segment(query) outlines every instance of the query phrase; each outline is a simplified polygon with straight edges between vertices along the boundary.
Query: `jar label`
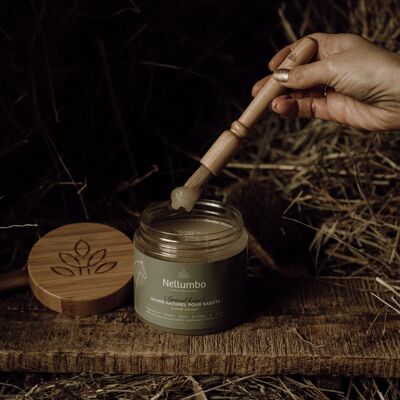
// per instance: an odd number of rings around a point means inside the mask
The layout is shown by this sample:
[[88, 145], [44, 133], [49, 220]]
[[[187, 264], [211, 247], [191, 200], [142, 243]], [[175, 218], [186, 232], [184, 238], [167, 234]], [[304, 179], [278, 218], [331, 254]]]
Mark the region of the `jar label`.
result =
[[247, 249], [228, 259], [209, 263], [196, 263], [174, 262], [156, 259], [145, 254], [134, 248], [134, 299], [136, 313], [143, 319], [155, 325], [169, 329], [189, 331], [223, 329], [239, 317], [243, 310], [243, 295], [247, 263]]

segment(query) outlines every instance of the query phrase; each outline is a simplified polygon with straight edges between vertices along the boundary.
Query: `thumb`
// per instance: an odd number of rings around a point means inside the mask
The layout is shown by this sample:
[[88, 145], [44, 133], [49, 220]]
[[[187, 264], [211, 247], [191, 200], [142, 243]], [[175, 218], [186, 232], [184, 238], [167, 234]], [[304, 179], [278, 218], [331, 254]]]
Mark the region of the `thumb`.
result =
[[330, 86], [331, 78], [329, 69], [324, 61], [317, 61], [312, 63], [294, 67], [291, 69], [277, 69], [273, 74], [274, 79], [286, 87], [294, 89], [306, 89], [324, 84]]

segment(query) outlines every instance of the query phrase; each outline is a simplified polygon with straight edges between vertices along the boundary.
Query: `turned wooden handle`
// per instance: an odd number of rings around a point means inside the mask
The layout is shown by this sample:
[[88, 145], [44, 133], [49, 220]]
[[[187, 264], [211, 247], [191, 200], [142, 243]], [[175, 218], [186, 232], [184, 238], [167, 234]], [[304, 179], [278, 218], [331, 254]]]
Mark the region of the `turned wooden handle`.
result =
[[[274, 98], [284, 93], [287, 89], [281, 85], [274, 79], [269, 79], [265, 85], [263, 86], [258, 94], [248, 106], [239, 118], [239, 122], [248, 128], [251, 128], [252, 126], [260, 117]], [[280, 65], [279, 68], [290, 68], [307, 63], [312, 59], [317, 49], [317, 43], [313, 38], [305, 37], [299, 41], [295, 48]]]
[[0, 274], [0, 293], [19, 288], [26, 286], [29, 286], [29, 279], [27, 271], [22, 269], [17, 270]]
[[[265, 111], [274, 98], [284, 93], [287, 89], [271, 77], [253, 100], [244, 111], [238, 120], [233, 122], [230, 129], [223, 132], [199, 162], [205, 166], [215, 175], [219, 173], [231, 159], [240, 148], [242, 138], [248, 136], [250, 129]], [[309, 37], [305, 37], [298, 42], [295, 48], [280, 65], [279, 68], [289, 68], [309, 62], [317, 50], [317, 42]]]

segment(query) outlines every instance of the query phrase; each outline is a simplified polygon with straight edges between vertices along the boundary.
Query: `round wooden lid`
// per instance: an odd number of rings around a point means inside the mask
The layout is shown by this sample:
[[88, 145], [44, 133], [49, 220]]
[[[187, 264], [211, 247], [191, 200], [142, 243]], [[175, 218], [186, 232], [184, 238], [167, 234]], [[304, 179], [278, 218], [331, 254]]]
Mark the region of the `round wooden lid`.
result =
[[60, 227], [46, 234], [33, 247], [28, 260], [28, 271], [31, 289], [37, 299], [47, 307], [58, 312], [75, 315], [87, 315], [99, 313], [115, 308], [127, 299], [132, 291], [133, 267], [132, 262], [133, 250], [132, 241], [123, 233], [109, 226], [96, 223], [77, 223]]

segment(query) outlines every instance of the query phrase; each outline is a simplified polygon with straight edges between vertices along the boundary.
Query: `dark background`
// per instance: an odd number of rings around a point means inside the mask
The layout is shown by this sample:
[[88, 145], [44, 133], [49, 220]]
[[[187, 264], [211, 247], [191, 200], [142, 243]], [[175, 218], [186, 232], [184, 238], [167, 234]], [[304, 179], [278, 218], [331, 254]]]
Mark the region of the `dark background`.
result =
[[[53, 196], [52, 218], [58, 219], [56, 207], [61, 200], [60, 191], [76, 191], [73, 187], [60, 187], [59, 182], [71, 180], [58, 158], [57, 151], [76, 182], [88, 182], [82, 194], [89, 203], [108, 197], [122, 181], [147, 172], [153, 163], [159, 165], [159, 173], [135, 189], [142, 195], [146, 191], [146, 200], [165, 199], [172, 187], [186, 178], [195, 167], [194, 162], [178, 153], [176, 147], [198, 155], [205, 151], [217, 134], [231, 122], [250, 99], [250, 92], [253, 82], [267, 73], [266, 64], [273, 51], [273, 42], [283, 42], [276, 13], [271, 2], [255, 1], [139, 1], [133, 4], [128, 1], [22, 2], [3, 4], [1, 25], [2, 29], [3, 88], [1, 98], [3, 195], [26, 204], [27, 196], [34, 190], [43, 202], [43, 196]], [[143, 206], [134, 195], [130, 205], [133, 209]], [[27, 207], [40, 207], [39, 199], [34, 196]], [[37, 186], [56, 184], [44, 194]]]
[[[18, 267], [17, 256], [23, 260], [32, 243], [47, 230], [66, 223], [88, 219], [105, 222], [118, 218], [132, 218], [151, 201], [167, 199], [172, 188], [184, 182], [198, 166], [192, 155], [201, 156], [221, 132], [236, 118], [251, 99], [250, 93], [253, 83], [267, 74], [267, 62], [277, 49], [287, 43], [277, 12], [280, 2], [252, 0], [162, 0], [35, 1], [12, 0], [0, 3], [1, 90], [0, 95], [0, 206], [2, 255], [8, 267]], [[155, 164], [159, 170], [139, 184], [135, 180], [151, 170]], [[3, 228], [14, 224], [37, 224], [39, 227]], [[300, 18], [293, 12], [293, 21]]]

